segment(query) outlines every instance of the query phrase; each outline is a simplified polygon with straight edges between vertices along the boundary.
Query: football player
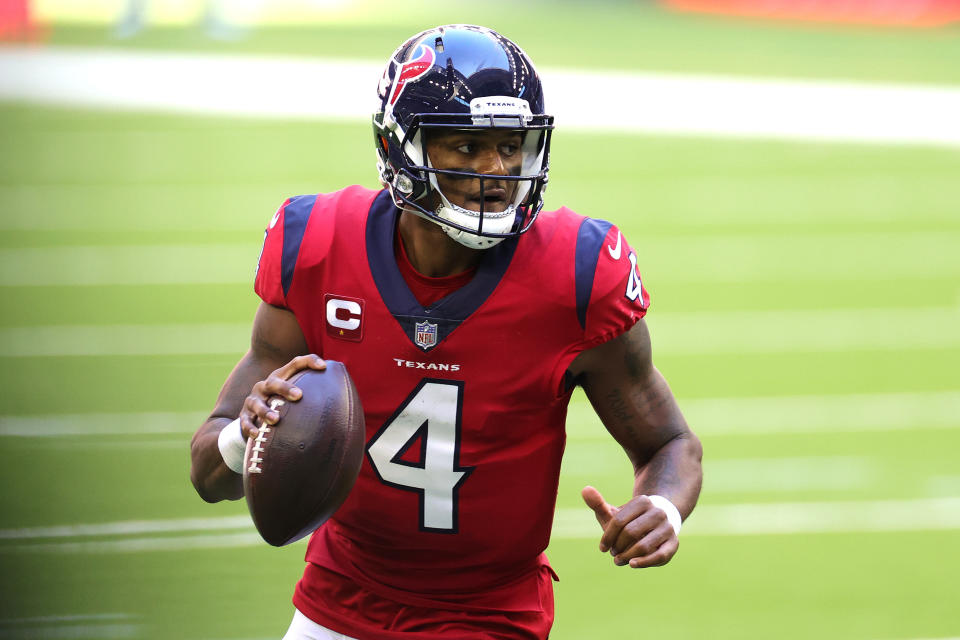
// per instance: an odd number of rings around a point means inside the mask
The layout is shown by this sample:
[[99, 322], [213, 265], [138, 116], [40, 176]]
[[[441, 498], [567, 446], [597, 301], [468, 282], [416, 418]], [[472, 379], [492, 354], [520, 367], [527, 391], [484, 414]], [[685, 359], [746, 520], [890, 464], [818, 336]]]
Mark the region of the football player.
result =
[[650, 302], [637, 269], [638, 256], [615, 225], [565, 210], [542, 212], [553, 120], [546, 112], [540, 78], [526, 54], [514, 43], [486, 27], [451, 25], [424, 31], [402, 44], [391, 57], [380, 81], [373, 127], [382, 191], [353, 186], [334, 193], [289, 198], [270, 221], [254, 287], [262, 302], [254, 320], [251, 347], [227, 379], [213, 412], [193, 438], [191, 476], [198, 493], [208, 501], [241, 498], [243, 445], [262, 423], [277, 425], [280, 417], [265, 402], [274, 393], [295, 402], [302, 393], [287, 380], [302, 368], [324, 369], [324, 357], [345, 362], [360, 393], [367, 424], [366, 456], [358, 480], [343, 507], [312, 535], [306, 554], [307, 566], [292, 598], [297, 611], [286, 638], [426, 639], [447, 638], [546, 638], [553, 622], [552, 570], [545, 556], [555, 507], [568, 401], [574, 388], [581, 386], [601, 419], [634, 465], [633, 498], [622, 506], [608, 503], [595, 488], [585, 487], [581, 495], [600, 523], [599, 548], [617, 565], [639, 568], [663, 565], [676, 553], [681, 522], [694, 508], [701, 486], [701, 445], [687, 425], [664, 378], [652, 364], [650, 338], [643, 318]]

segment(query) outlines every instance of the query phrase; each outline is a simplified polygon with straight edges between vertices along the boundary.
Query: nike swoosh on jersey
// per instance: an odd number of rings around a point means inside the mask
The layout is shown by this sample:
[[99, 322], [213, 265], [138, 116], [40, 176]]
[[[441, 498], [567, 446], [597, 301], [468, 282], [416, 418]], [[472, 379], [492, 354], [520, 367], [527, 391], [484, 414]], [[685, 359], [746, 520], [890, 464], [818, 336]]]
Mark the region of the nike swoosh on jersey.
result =
[[278, 210], [275, 214], [271, 220], [269, 224], [268, 229], [272, 229], [276, 224], [279, 218], [280, 214], [280, 210]]
[[619, 230], [616, 245], [613, 249], [608, 244], [607, 248], [610, 255], [613, 260], [619, 260], [621, 256], [621, 236]]

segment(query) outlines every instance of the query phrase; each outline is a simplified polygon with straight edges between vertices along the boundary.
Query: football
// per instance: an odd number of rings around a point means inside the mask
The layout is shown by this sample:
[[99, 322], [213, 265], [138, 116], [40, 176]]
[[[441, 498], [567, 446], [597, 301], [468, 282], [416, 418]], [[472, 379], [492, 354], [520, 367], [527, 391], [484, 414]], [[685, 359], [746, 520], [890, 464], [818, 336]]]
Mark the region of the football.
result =
[[324, 522], [341, 506], [356, 481], [363, 458], [365, 435], [364, 415], [356, 389], [344, 365], [329, 359], [325, 371], [307, 369], [290, 378], [303, 393], [295, 403], [276, 396], [269, 398], [269, 405], [280, 414], [280, 420], [276, 426], [263, 425], [258, 427], [258, 437], [248, 439], [244, 462], [243, 483], [245, 496], [254, 524], [265, 541], [274, 546], [283, 546], [310, 534]]

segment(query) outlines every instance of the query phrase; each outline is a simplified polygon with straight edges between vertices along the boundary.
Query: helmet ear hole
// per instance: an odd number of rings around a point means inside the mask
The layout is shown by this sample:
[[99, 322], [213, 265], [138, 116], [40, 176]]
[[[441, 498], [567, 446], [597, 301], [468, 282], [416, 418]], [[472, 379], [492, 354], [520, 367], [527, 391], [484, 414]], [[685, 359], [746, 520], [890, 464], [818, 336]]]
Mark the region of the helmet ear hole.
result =
[[379, 138], [379, 139], [383, 153], [385, 154], [389, 154], [388, 144], [386, 139], [382, 134]]

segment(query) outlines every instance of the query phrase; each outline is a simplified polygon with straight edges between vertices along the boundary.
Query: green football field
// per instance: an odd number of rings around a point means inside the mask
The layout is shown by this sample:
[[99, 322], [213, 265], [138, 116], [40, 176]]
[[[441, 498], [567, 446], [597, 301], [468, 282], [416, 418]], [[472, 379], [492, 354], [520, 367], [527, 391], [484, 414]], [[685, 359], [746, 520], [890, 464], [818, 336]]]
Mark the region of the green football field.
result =
[[[839, 144], [565, 131], [555, 132], [547, 204], [617, 222], [635, 248], [653, 303], [649, 320], [656, 358], [705, 448], [705, 480], [699, 506], [682, 531], [680, 552], [667, 567], [637, 571], [618, 567], [597, 551], [598, 527], [578, 495], [585, 483], [597, 486], [612, 503], [629, 499], [631, 467], [579, 394], [573, 399], [550, 558], [558, 573], [555, 639], [655, 638], [837, 638], [906, 640], [960, 638], [957, 587], [960, 550], [960, 147]], [[0, 102], [0, 446], [0, 638], [174, 638], [208, 640], [280, 638], [292, 614], [290, 595], [303, 566], [304, 543], [277, 550], [258, 540], [242, 502], [207, 505], [189, 483], [189, 440], [245, 346], [256, 299], [251, 284], [265, 224], [286, 196], [376, 182], [368, 125], [107, 112]], [[492, 20], [471, 4], [433, 14], [422, 8], [403, 18], [260, 30], [238, 43], [213, 44], [190, 28], [154, 30], [125, 42], [109, 40], [105, 26], [54, 27], [51, 42], [72, 46], [331, 55], [381, 59], [417, 28], [453, 21], [484, 21], [519, 40], [541, 65], [960, 85], [960, 34], [956, 27], [929, 31], [779, 25], [667, 15], [640, 4], [608, 3], [593, 9], [559, 2], [532, 28], [533, 8], [499, 6]]]

